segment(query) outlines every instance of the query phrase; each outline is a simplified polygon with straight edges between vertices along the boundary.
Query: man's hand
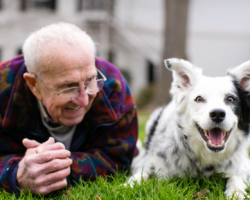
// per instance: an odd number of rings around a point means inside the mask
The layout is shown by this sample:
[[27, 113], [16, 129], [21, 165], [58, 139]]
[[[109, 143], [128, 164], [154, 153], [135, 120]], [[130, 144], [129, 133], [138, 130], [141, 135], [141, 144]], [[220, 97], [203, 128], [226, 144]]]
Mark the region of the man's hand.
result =
[[17, 172], [17, 180], [19, 189], [24, 190], [28, 190], [35, 194], [47, 194], [53, 191], [59, 190], [67, 185], [66, 177], [70, 174], [70, 165], [72, 164], [72, 160], [68, 158], [71, 154], [70, 151], [66, 150], [62, 143], [55, 143], [54, 138], [49, 138], [48, 141], [41, 144], [33, 140], [24, 139], [23, 142], [24, 145], [27, 149], [26, 153], [22, 160], [20, 161]]

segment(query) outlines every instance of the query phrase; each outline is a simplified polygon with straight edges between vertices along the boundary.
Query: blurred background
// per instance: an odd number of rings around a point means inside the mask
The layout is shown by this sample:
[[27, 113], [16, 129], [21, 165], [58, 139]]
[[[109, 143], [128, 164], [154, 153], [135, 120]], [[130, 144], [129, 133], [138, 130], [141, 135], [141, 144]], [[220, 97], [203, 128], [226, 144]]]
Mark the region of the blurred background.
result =
[[97, 55], [115, 64], [122, 72], [129, 83], [132, 92], [140, 109], [153, 109], [157, 106], [165, 104], [170, 100], [169, 89], [172, 79], [171, 73], [163, 65], [163, 59], [174, 57], [186, 59], [203, 69], [203, 74], [211, 76], [225, 76], [227, 69], [232, 68], [250, 59], [250, 0], [139, 0], [0, 0], [0, 61], [5, 61], [21, 53], [21, 46], [30, 33], [43, 26], [55, 22], [63, 21], [72, 23], [80, 27], [92, 36], [97, 45]]

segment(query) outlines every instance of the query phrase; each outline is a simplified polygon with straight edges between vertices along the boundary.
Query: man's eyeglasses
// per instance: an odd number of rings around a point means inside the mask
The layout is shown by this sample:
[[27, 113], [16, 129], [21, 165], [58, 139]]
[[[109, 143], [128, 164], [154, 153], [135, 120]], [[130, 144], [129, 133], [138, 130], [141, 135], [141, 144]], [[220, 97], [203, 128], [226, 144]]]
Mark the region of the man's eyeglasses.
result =
[[36, 74], [34, 74], [37, 79], [49, 90], [54, 94], [60, 96], [60, 99], [64, 101], [71, 101], [77, 98], [78, 98], [79, 95], [82, 88], [84, 88], [87, 93], [90, 94], [95, 94], [101, 90], [104, 84], [104, 80], [105, 82], [107, 79], [104, 74], [97, 69], [97, 76], [89, 81], [85, 81], [88, 82], [88, 83], [83, 86], [73, 87], [68, 88], [58, 91], [60, 92], [55, 92], [44, 83], [43, 82]]

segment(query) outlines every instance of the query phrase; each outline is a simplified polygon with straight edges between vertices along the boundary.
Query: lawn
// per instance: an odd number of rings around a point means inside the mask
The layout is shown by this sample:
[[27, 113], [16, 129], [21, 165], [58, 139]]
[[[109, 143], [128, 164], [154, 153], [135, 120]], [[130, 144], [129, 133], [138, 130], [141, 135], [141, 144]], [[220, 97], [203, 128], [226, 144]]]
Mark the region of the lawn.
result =
[[[79, 200], [85, 199], [94, 200], [119, 200], [146, 200], [151, 199], [156, 200], [173, 199], [179, 200], [206, 199], [217, 200], [227, 199], [224, 194], [226, 181], [223, 177], [223, 174], [214, 173], [210, 179], [205, 178], [201, 174], [196, 180], [187, 175], [182, 179], [174, 177], [168, 180], [163, 179], [159, 181], [158, 177], [153, 177], [147, 181], [142, 181], [141, 185], [135, 184], [132, 189], [130, 186], [126, 187], [123, 185], [127, 179], [126, 173], [122, 174], [118, 174], [114, 177], [104, 178], [100, 177], [94, 182], [82, 182], [72, 187], [71, 186], [46, 196], [35, 196], [29, 193], [21, 193], [21, 197], [17, 197], [13, 194], [10, 194], [4, 191], [0, 190], [0, 199], [13, 200], [13, 199], [28, 200], [39, 199], [68, 200], [74, 199]], [[149, 116], [149, 111], [139, 111], [139, 138], [143, 141], [145, 134], [145, 124]], [[206, 191], [207, 196], [204, 198], [200, 198], [198, 192], [200, 192], [204, 189], [211, 191], [209, 192]], [[247, 189], [248, 193], [250, 194], [250, 188]]]
[[151, 112], [147, 110], [146, 111], [142, 110], [140, 110], [138, 111], [139, 125], [139, 138], [143, 143], [145, 136], [145, 127], [146, 123], [149, 118]]

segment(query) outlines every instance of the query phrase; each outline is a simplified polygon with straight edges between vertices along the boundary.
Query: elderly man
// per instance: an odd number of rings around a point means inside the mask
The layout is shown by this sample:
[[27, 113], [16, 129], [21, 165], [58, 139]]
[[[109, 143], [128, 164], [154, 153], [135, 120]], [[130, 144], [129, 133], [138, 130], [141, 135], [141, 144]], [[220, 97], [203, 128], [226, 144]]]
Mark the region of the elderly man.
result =
[[77, 27], [71, 24], [59, 23], [47, 26], [35, 32], [28, 37], [23, 46], [23, 54], [11, 60], [0, 64], [0, 174], [0, 186], [8, 191], [17, 193], [21, 190], [28, 190], [35, 194], [47, 194], [65, 187], [69, 181], [78, 182], [80, 177], [84, 180], [93, 180], [98, 176], [114, 174], [117, 169], [120, 171], [129, 169], [133, 157], [137, 152], [135, 145], [137, 140], [138, 128], [137, 113], [133, 99], [127, 84], [119, 70], [111, 64], [95, 56], [95, 45], [91, 38]]

